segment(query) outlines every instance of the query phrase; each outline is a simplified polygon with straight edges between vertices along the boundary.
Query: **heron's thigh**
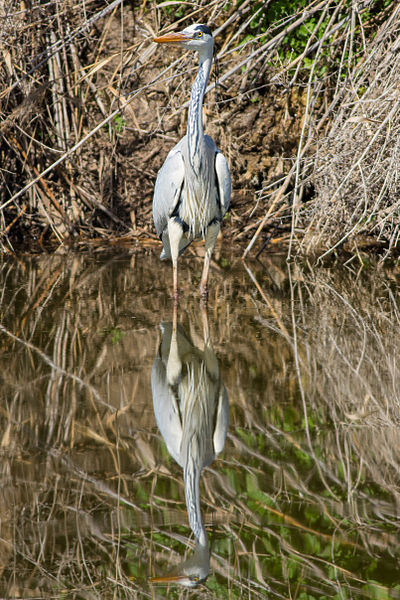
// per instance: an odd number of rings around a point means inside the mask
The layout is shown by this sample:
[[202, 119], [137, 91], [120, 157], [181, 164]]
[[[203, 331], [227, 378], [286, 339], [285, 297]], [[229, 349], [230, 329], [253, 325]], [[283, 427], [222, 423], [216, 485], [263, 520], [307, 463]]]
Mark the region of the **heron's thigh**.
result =
[[170, 244], [171, 256], [173, 262], [176, 262], [179, 252], [179, 246], [183, 235], [183, 231], [182, 227], [179, 222], [172, 218], [168, 222], [168, 235]]
[[212, 223], [207, 229], [205, 239], [205, 247], [206, 253], [211, 254], [215, 245], [216, 239], [217, 239], [220, 228], [220, 223]]

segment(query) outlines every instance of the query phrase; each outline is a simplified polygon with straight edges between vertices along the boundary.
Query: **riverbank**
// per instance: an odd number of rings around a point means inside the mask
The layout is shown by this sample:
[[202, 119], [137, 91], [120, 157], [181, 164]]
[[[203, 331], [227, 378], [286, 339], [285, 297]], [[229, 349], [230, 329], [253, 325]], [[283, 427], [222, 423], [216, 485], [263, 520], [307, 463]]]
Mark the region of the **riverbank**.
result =
[[139, 8], [116, 1], [105, 7], [102, 1], [51, 3], [31, 9], [16, 3], [5, 16], [5, 43], [1, 64], [2, 93], [1, 142], [2, 171], [0, 244], [4, 253], [52, 251], [63, 246], [78, 248], [97, 244], [130, 243], [155, 244], [157, 240], [151, 217], [152, 195], [156, 174], [169, 150], [186, 131], [186, 105], [197, 66], [197, 58], [174, 49], [164, 53], [151, 40], [156, 33], [173, 23], [208, 22], [216, 34], [218, 62], [218, 85], [207, 94], [204, 108], [206, 128], [229, 160], [233, 183], [231, 208], [222, 228], [226, 238], [252, 256], [279, 244], [291, 253], [379, 252], [383, 257], [396, 255], [400, 230], [400, 205], [399, 148], [400, 110], [398, 96], [400, 65], [396, 28], [400, 12], [397, 2], [366, 3], [361, 7], [348, 7], [344, 1], [305, 2], [291, 14], [275, 15], [248, 0], [228, 6], [217, 3], [211, 7], [178, 6], [181, 14], [145, 3]]

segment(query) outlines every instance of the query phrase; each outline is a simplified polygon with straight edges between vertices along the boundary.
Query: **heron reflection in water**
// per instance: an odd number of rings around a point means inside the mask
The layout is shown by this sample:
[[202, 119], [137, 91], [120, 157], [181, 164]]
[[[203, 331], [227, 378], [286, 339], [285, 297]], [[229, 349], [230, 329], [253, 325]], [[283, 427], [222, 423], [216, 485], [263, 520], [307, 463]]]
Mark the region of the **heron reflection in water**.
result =
[[174, 459], [183, 469], [185, 497], [190, 527], [195, 537], [195, 549], [192, 555], [167, 576], [151, 578], [153, 582], [175, 582], [188, 587], [193, 587], [206, 580], [210, 569], [210, 555], [208, 537], [201, 514], [200, 501], [200, 477], [202, 469], [211, 463], [214, 458], [223, 448], [227, 432], [229, 407], [227, 393], [221, 378], [218, 362], [211, 343], [206, 309], [202, 306], [203, 341], [204, 347], [200, 348], [191, 342], [177, 321], [177, 310], [175, 306], [173, 316], [173, 323], [161, 323], [162, 338], [158, 353], [154, 361], [151, 377], [154, 409], [156, 420], [169, 452]]

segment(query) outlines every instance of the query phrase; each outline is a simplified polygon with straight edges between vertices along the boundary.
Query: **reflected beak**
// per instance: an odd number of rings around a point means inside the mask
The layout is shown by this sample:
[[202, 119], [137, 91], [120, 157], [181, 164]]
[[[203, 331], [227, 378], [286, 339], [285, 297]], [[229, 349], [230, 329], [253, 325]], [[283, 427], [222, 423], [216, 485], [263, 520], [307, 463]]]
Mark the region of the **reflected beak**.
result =
[[153, 39], [154, 42], [159, 43], [178, 43], [186, 41], [190, 39], [192, 39], [191, 38], [182, 33], [177, 33], [171, 32], [161, 36], [157, 37]]
[[168, 576], [152, 577], [150, 578], [150, 582], [155, 583], [167, 583], [172, 582], [179, 583], [187, 579], [187, 577], [183, 575], [166, 575]]

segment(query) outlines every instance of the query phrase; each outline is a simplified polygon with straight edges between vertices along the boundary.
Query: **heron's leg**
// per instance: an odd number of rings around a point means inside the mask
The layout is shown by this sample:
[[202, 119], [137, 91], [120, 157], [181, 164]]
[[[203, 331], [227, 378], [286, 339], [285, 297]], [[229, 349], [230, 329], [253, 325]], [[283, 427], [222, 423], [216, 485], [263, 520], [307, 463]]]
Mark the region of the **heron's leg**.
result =
[[203, 328], [203, 346], [204, 348], [209, 344], [210, 340], [210, 335], [208, 317], [207, 309], [207, 305], [202, 303], [200, 308], [201, 312], [201, 316]]
[[173, 267], [173, 296], [175, 301], [179, 300], [178, 299], [178, 267], [177, 267], [179, 251], [179, 246], [181, 239], [183, 235], [183, 229], [180, 223], [173, 218], [168, 220], [168, 233], [170, 245], [171, 252], [171, 256]]
[[203, 354], [205, 362], [207, 372], [216, 382], [219, 377], [219, 370], [218, 361], [214, 352], [210, 334], [209, 321], [208, 322], [207, 306], [205, 302], [201, 302], [201, 312], [203, 327], [203, 340], [204, 338]]
[[208, 285], [207, 287], [209, 268], [212, 254], [215, 244], [220, 228], [220, 223], [215, 222], [208, 227], [205, 238], [205, 255], [203, 271], [200, 286], [200, 293], [203, 298], [207, 298], [208, 294]]
[[179, 381], [182, 369], [182, 363], [179, 354], [177, 339], [177, 305], [178, 304], [174, 303], [173, 314], [173, 324], [171, 338], [170, 347], [166, 369], [167, 379], [169, 385], [171, 386], [176, 385]]

